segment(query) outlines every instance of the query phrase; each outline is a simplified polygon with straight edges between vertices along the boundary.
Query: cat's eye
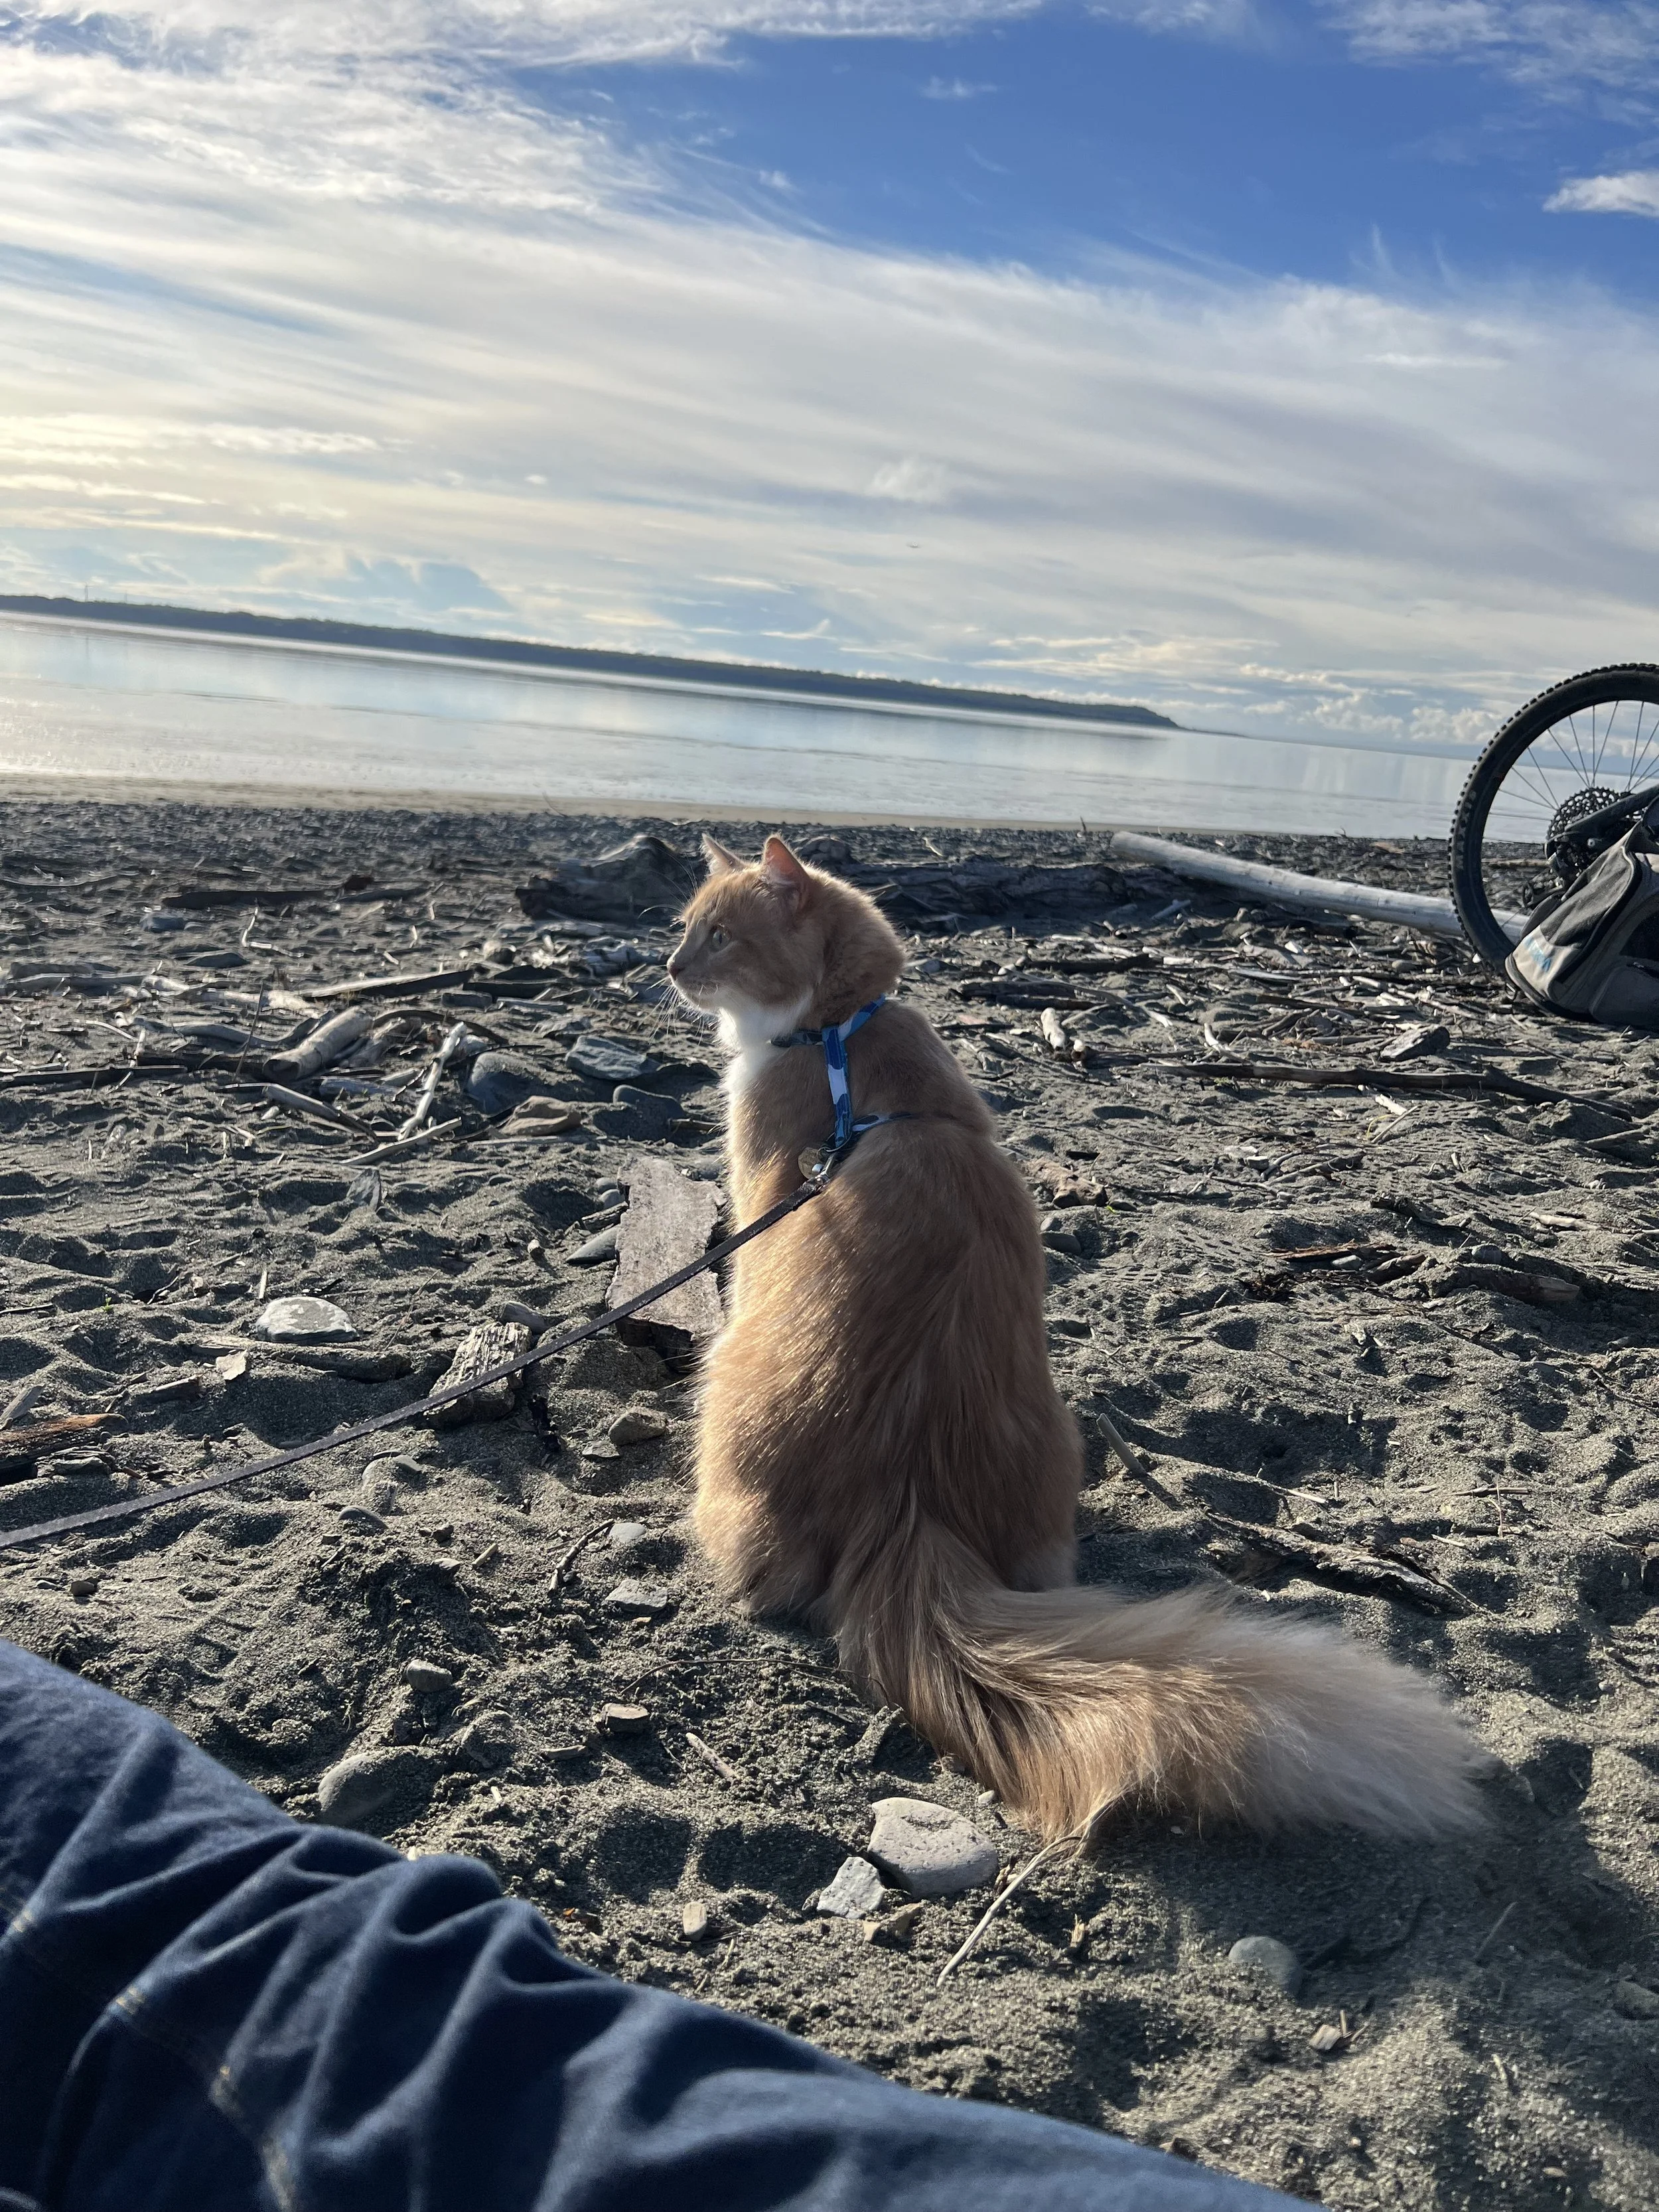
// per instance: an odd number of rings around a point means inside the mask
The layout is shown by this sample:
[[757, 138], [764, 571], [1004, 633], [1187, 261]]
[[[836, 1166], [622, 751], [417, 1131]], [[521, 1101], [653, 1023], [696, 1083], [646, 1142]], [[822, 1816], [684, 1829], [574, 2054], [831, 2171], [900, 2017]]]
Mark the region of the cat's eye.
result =
[[708, 942], [711, 950], [718, 951], [723, 948], [728, 942], [728, 934], [723, 928], [717, 927], [711, 931]]

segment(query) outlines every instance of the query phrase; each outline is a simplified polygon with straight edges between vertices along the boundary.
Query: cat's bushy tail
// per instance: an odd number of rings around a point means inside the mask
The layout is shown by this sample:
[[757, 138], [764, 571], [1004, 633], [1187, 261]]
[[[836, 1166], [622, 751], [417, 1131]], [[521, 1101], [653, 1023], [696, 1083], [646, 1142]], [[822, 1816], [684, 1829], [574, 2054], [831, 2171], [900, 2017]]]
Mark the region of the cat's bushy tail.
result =
[[1201, 1588], [1147, 1601], [1081, 1586], [1027, 1593], [1000, 1587], [970, 1552], [944, 1529], [922, 1522], [841, 1576], [828, 1609], [849, 1670], [885, 1700], [900, 1706], [929, 1743], [957, 1759], [1030, 1827], [1050, 1839], [1080, 1832], [1106, 1809], [1135, 1802], [1271, 1829], [1294, 1824], [1340, 1825], [1395, 1834], [1425, 1835], [1474, 1825], [1479, 1816], [1471, 1780], [1489, 1760], [1423, 1677], [1314, 1623], [1280, 1620]]

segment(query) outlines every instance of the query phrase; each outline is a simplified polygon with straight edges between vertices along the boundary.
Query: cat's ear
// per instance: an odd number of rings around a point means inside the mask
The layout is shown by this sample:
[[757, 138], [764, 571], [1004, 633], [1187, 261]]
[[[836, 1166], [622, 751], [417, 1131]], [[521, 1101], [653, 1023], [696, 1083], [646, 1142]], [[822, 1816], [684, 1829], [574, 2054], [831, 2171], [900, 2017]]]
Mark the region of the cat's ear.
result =
[[768, 883], [787, 894], [793, 904], [799, 908], [812, 888], [812, 878], [808, 870], [781, 836], [773, 835], [765, 841], [761, 864]]
[[702, 839], [702, 848], [711, 876], [719, 875], [740, 868], [743, 864], [738, 857], [711, 835], [705, 831]]

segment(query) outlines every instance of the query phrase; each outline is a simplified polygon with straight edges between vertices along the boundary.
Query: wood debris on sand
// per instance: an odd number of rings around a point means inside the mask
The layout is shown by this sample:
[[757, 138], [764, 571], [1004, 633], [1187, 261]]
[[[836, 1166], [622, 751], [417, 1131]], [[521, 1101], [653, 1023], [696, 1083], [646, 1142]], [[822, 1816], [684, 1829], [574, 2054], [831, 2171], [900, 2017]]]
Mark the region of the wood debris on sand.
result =
[[[0, 1558], [0, 1632], [161, 1710], [281, 1805], [314, 1817], [322, 1779], [404, 1849], [482, 1851], [581, 1959], [761, 2015], [899, 2079], [1128, 2131], [1333, 2205], [1529, 2203], [1540, 2187], [1627, 2212], [1659, 2195], [1650, 2070], [1659, 1973], [1653, 1725], [1659, 1686], [1657, 1043], [1545, 1022], [1447, 942], [1404, 923], [1326, 920], [1203, 883], [1085, 833], [823, 828], [799, 842], [872, 891], [910, 936], [912, 994], [982, 1085], [1050, 1234], [1051, 1358], [1088, 1446], [1079, 1572], [1146, 1594], [1224, 1577], [1245, 1604], [1312, 1607], [1444, 1679], [1499, 1760], [1483, 1836], [1425, 1849], [1340, 1835], [1257, 1843], [1126, 1817], [1093, 1862], [1060, 1852], [1016, 1882], [1035, 1848], [893, 1712], [869, 1713], [810, 1632], [736, 1616], [709, 1583], [686, 1525], [694, 1359], [717, 1307], [632, 1342], [601, 1336], [551, 1363], [499, 1418], [401, 1431], [93, 1536]], [[470, 1333], [557, 1328], [617, 1299], [617, 1272], [706, 1244], [720, 1202], [717, 1071], [706, 1036], [665, 1001], [661, 966], [696, 833], [668, 822], [15, 804], [0, 826], [0, 1522], [13, 1526], [159, 1488], [412, 1401], [447, 1373]], [[1002, 1886], [836, 1922], [807, 1911], [891, 1796], [930, 1797], [998, 1838]], [[1233, 837], [1232, 859], [1436, 897], [1438, 854], [1415, 844]], [[252, 1334], [266, 1302], [307, 1296], [343, 1310], [349, 1343], [268, 1342]], [[547, 1087], [511, 1132], [466, 1087], [482, 1052], [527, 1066]], [[1239, 1938], [1272, 1933], [1301, 1961], [1297, 1996], [1228, 1964]], [[323, 1042], [330, 1060], [299, 1076], [270, 1064]]]

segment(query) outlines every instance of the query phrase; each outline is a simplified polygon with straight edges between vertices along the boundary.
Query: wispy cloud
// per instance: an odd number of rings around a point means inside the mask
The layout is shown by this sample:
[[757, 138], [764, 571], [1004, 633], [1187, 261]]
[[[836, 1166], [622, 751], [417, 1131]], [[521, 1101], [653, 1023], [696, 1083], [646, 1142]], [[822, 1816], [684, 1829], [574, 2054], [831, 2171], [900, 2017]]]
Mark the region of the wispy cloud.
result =
[[[351, 6], [270, 10], [251, 43], [228, 4], [179, 0], [82, 29], [15, 33], [0, 91], [0, 574], [9, 589], [110, 588], [217, 604], [422, 620], [556, 638], [1151, 697], [1192, 720], [1436, 734], [1480, 726], [1549, 672], [1629, 655], [1647, 629], [1659, 554], [1659, 508], [1628, 459], [1650, 417], [1656, 332], [1646, 316], [1583, 296], [1401, 296], [1385, 288], [1198, 280], [1144, 261], [1103, 257], [1088, 281], [854, 247], [684, 202], [651, 163], [592, 126], [527, 105], [514, 71], [535, 38], [720, 37], [734, 18], [569, 9], [364, 10], [374, 65], [344, 39]], [[486, 65], [489, 37], [513, 48], [513, 65]]]
[[1629, 214], [1659, 219], [1659, 170], [1641, 170], [1570, 180], [1546, 202], [1547, 211]]
[[1659, 6], [1655, 0], [1316, 0], [1327, 19], [1348, 34], [1358, 54], [1381, 61], [1445, 59], [1484, 62], [1547, 91], [1595, 82], [1631, 99], [1647, 100], [1652, 95], [1651, 73], [1659, 58]]

